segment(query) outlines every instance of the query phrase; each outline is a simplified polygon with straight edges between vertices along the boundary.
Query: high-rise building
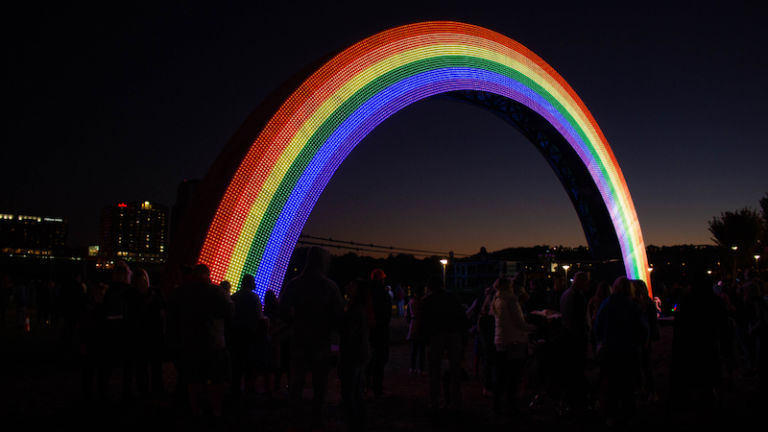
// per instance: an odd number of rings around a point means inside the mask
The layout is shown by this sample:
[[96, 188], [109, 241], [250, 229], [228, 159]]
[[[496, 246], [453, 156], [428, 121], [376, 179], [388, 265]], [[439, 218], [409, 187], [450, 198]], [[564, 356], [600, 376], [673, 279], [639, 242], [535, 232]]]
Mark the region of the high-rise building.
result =
[[103, 258], [109, 260], [123, 260], [135, 262], [164, 263], [167, 255], [168, 225], [168, 207], [159, 204], [145, 201], [128, 203], [122, 202], [106, 207], [102, 210], [99, 255]]
[[64, 218], [0, 213], [0, 253], [7, 255], [51, 256], [64, 248], [67, 234], [67, 222]]

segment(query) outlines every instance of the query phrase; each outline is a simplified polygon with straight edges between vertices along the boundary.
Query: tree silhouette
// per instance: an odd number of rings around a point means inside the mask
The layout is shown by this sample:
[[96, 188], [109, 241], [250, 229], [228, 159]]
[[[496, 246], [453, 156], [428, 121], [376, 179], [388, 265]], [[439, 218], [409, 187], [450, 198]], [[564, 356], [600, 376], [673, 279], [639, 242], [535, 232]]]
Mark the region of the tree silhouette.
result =
[[[713, 237], [712, 240], [725, 251], [730, 251], [734, 258], [734, 271], [738, 264], [744, 262], [747, 257], [751, 258], [753, 254], [759, 250], [760, 240], [764, 231], [764, 220], [758, 212], [750, 208], [745, 208], [737, 211], [721, 213], [721, 217], [714, 217], [709, 223], [709, 230]], [[732, 250], [735, 245], [736, 250]]]
[[768, 193], [767, 191], [764, 197], [760, 199], [760, 204], [762, 211], [763, 218], [767, 221], [768, 221]]
[[[760, 201], [760, 206], [762, 210], [763, 224], [763, 229], [762, 244], [760, 245], [763, 249], [768, 247], [768, 191]], [[764, 255], [766, 251], [764, 249], [763, 253]]]

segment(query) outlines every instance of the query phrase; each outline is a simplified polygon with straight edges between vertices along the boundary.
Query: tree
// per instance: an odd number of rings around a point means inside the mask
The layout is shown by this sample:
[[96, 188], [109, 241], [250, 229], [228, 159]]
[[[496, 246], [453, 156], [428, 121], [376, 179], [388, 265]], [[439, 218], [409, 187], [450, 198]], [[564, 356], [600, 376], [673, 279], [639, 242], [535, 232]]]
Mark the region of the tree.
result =
[[768, 224], [768, 191], [760, 201], [760, 205], [762, 210], [762, 215], [765, 223]]
[[[714, 217], [709, 223], [709, 231], [713, 236], [712, 240], [725, 251], [730, 252], [734, 258], [734, 272], [739, 263], [744, 263], [746, 258], [752, 258], [752, 255], [758, 250], [761, 237], [765, 228], [763, 219], [758, 212], [750, 208], [744, 208], [735, 212], [722, 212], [720, 217]], [[736, 250], [732, 250], [735, 245]]]
[[758, 252], [764, 255], [768, 255], [768, 192], [766, 192], [764, 197], [760, 198], [760, 207], [763, 211], [763, 234], [762, 243], [759, 247], [763, 250]]
[[764, 197], [760, 199], [760, 204], [762, 211], [763, 222], [764, 224], [762, 244], [763, 247], [768, 247], [768, 193], [766, 193]]

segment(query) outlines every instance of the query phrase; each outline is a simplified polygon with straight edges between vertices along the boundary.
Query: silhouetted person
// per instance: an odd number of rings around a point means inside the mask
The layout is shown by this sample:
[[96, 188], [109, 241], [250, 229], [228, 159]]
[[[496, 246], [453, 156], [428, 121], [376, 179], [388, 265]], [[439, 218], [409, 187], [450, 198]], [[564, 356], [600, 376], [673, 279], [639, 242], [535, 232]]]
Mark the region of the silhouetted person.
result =
[[427, 294], [424, 298], [421, 305], [421, 330], [427, 344], [427, 356], [429, 375], [429, 388], [431, 408], [434, 410], [440, 407], [440, 400], [442, 376], [441, 364], [444, 357], [448, 359], [448, 380], [447, 387], [444, 391], [446, 407], [457, 409], [461, 408], [461, 381], [463, 357], [462, 347], [463, 337], [469, 327], [464, 307], [456, 296], [444, 290], [441, 278], [432, 278], [427, 285]]
[[651, 298], [646, 283], [641, 280], [632, 280], [631, 285], [633, 297], [640, 310], [643, 319], [648, 330], [648, 337], [642, 347], [641, 356], [641, 390], [643, 397], [652, 402], [657, 400], [653, 371], [652, 359], [653, 343], [660, 339], [660, 332], [658, 324], [656, 306], [654, 302]]
[[[722, 333], [720, 342], [722, 359], [724, 365], [725, 377], [728, 381], [728, 385], [733, 383], [733, 372], [737, 366], [736, 362], [737, 358], [736, 352], [737, 344], [737, 328], [738, 312], [741, 312], [742, 308], [737, 311], [737, 306], [740, 302], [731, 301], [735, 294], [729, 285], [718, 279], [718, 282], [712, 285], [713, 292], [720, 301], [726, 312], [727, 318], [726, 330]], [[675, 303], [679, 303], [678, 299]]]
[[559, 305], [560, 299], [563, 293], [567, 288], [567, 282], [564, 278], [556, 276], [553, 280], [553, 285], [551, 290], [549, 294], [550, 298], [548, 303], [547, 308], [552, 310], [559, 311], [561, 306]]
[[16, 311], [16, 326], [19, 332], [24, 332], [29, 324], [29, 311], [28, 311], [30, 300], [30, 292], [29, 285], [19, 277], [15, 281], [13, 287], [13, 294]]
[[374, 395], [378, 397], [383, 395], [383, 378], [385, 366], [389, 358], [390, 338], [389, 329], [392, 312], [392, 298], [388, 289], [384, 284], [387, 275], [380, 269], [374, 269], [371, 273], [371, 298], [374, 312], [375, 322], [371, 329], [370, 339], [372, 351], [371, 358], [367, 373], [370, 387]]
[[528, 282], [528, 291], [530, 298], [526, 304], [526, 308], [525, 311], [541, 310], [547, 308], [547, 289], [540, 279], [530, 279]]
[[163, 382], [162, 363], [165, 340], [165, 300], [159, 289], [150, 285], [149, 277], [145, 269], [137, 268], [134, 272], [131, 290], [127, 290], [126, 303], [127, 351], [126, 358], [127, 362], [126, 366], [125, 380], [126, 392], [130, 392], [131, 379], [135, 379], [136, 387], [140, 394], [146, 396], [151, 390], [158, 394], [163, 391]]
[[269, 352], [267, 366], [267, 384], [275, 394], [280, 390], [281, 382], [283, 374], [289, 377], [290, 364], [288, 363], [289, 353], [287, 330], [286, 324], [280, 314], [278, 297], [273, 290], [267, 290], [264, 299], [264, 308], [263, 313], [269, 322], [268, 341], [268, 348]]
[[495, 319], [494, 335], [496, 379], [494, 385], [494, 409], [498, 412], [502, 411], [505, 403], [512, 414], [518, 413], [517, 400], [524, 364], [528, 354], [528, 334], [536, 328], [526, 323], [521, 306], [515, 293], [514, 284], [520, 283], [520, 279], [499, 278], [494, 284], [496, 291], [491, 306], [491, 312]]
[[374, 321], [370, 292], [370, 281], [358, 280], [350, 283], [346, 288], [349, 298], [344, 310], [340, 334], [340, 354], [338, 370], [341, 383], [341, 397], [348, 430], [359, 431], [365, 430], [366, 421], [363, 397], [365, 382], [365, 370], [371, 356], [370, 339], [370, 327]]
[[60, 346], [63, 353], [75, 357], [77, 354], [77, 348], [76, 343], [78, 326], [84, 312], [87, 301], [86, 293], [87, 289], [82, 279], [82, 275], [78, 273], [69, 278], [62, 286], [60, 304], [61, 305], [59, 315], [60, 327]]
[[746, 303], [745, 289], [751, 285], [750, 281], [738, 278], [727, 286], [729, 294], [730, 302], [733, 308], [734, 330], [735, 342], [742, 360], [741, 367], [745, 374], [749, 375], [753, 375], [755, 370], [755, 366], [753, 362], [754, 356], [754, 348], [751, 343], [748, 328], [748, 315]]
[[749, 307], [752, 314], [750, 329], [756, 339], [757, 345], [756, 356], [756, 364], [759, 380], [759, 387], [762, 400], [768, 399], [768, 287], [762, 281], [756, 280], [755, 296], [751, 299]]
[[112, 273], [112, 279], [105, 292], [101, 305], [103, 313], [99, 341], [103, 348], [101, 351], [103, 356], [98, 365], [99, 371], [98, 376], [100, 397], [107, 397], [109, 381], [114, 370], [121, 369], [122, 374], [123, 396], [128, 396], [126, 393], [129, 377], [124, 376], [129, 369], [126, 369], [128, 350], [126, 343], [127, 338], [125, 318], [126, 308], [126, 296], [131, 287], [132, 272], [126, 262], [118, 261], [114, 266]]
[[104, 294], [107, 288], [106, 284], [99, 283], [93, 285], [87, 294], [86, 303], [80, 320], [78, 324], [79, 328], [80, 357], [82, 390], [85, 400], [91, 400], [99, 385], [98, 375], [100, 362], [104, 361], [105, 355], [103, 351], [105, 347], [102, 341], [104, 328], [103, 303]]
[[405, 307], [406, 295], [404, 290], [401, 284], [397, 284], [393, 290], [393, 298], [396, 304], [398, 316], [403, 317], [405, 314]]
[[408, 303], [406, 314], [406, 319], [408, 323], [408, 331], [406, 338], [411, 344], [410, 365], [409, 374], [422, 374], [425, 370], [425, 345], [424, 338], [421, 331], [421, 303], [424, 291], [422, 287], [417, 287], [414, 292]]
[[13, 285], [10, 276], [7, 274], [2, 274], [0, 277], [0, 328], [5, 327], [6, 321], [7, 311], [10, 303], [10, 299]]
[[752, 376], [758, 372], [760, 361], [760, 355], [761, 345], [766, 342], [763, 335], [765, 324], [763, 320], [765, 302], [762, 291], [761, 282], [750, 273], [745, 271], [745, 280], [742, 286], [744, 322], [744, 340], [746, 363], [751, 366], [743, 374], [747, 376]]
[[175, 327], [178, 333], [179, 365], [187, 387], [189, 403], [193, 415], [197, 416], [202, 413], [201, 402], [203, 396], [207, 397], [213, 417], [221, 417], [223, 408], [223, 394], [228, 362], [223, 322], [231, 318], [233, 309], [231, 301], [221, 288], [210, 281], [210, 273], [208, 267], [202, 264], [194, 266], [186, 282], [173, 291], [171, 299], [174, 311]]
[[513, 276], [513, 289], [514, 293], [517, 297], [522, 309], [525, 314], [526, 306], [530, 298], [530, 294], [528, 292], [525, 287], [525, 273], [519, 272]]
[[324, 248], [312, 247], [308, 250], [305, 266], [302, 272], [286, 284], [281, 293], [280, 306], [291, 330], [290, 340], [291, 370], [289, 393], [291, 400], [295, 402], [300, 400], [307, 372], [311, 372], [313, 389], [313, 412], [315, 421], [321, 420], [322, 410], [326, 395], [329, 369], [331, 334], [337, 330], [342, 311], [342, 299], [338, 286], [326, 276], [330, 261], [330, 255]]
[[138, 267], [133, 273], [131, 284], [125, 291], [125, 312], [123, 321], [125, 329], [125, 335], [123, 355], [123, 397], [128, 398], [133, 397], [133, 385], [135, 380], [137, 388], [142, 395], [147, 395], [149, 382], [148, 371], [145, 362], [147, 357], [144, 351], [146, 347], [144, 339], [144, 333], [141, 328], [143, 301], [143, 296], [148, 290], [148, 276], [141, 281], [136, 281], [140, 278]]
[[178, 276], [174, 279], [179, 282], [168, 292], [167, 303], [166, 334], [166, 340], [165, 347], [167, 354], [173, 365], [175, 370], [175, 384], [174, 393], [175, 403], [182, 406], [188, 403], [188, 383], [185, 375], [184, 360], [184, 351], [182, 343], [182, 322], [180, 316], [178, 297], [180, 292], [180, 288], [192, 283], [194, 279], [191, 266], [182, 266], [177, 270]]
[[228, 342], [232, 367], [232, 392], [237, 397], [242, 396], [243, 386], [253, 389], [255, 385], [256, 369], [264, 367], [263, 362], [266, 355], [266, 336], [267, 328], [263, 313], [261, 300], [255, 292], [255, 281], [252, 275], [244, 274], [238, 291], [231, 296], [234, 304], [234, 313], [231, 323], [230, 338]]
[[494, 340], [495, 332], [495, 319], [491, 309], [496, 292], [495, 283], [491, 286], [486, 288], [480, 302], [480, 309], [478, 314], [477, 325], [479, 352], [481, 367], [482, 383], [483, 387], [482, 391], [483, 395], [492, 394], [496, 380], [495, 374], [496, 348]]
[[578, 272], [574, 275], [572, 285], [562, 294], [560, 302], [562, 341], [562, 381], [564, 389], [564, 395], [565, 409], [575, 408], [581, 410], [585, 401], [585, 385], [584, 372], [588, 342], [587, 293], [589, 286], [589, 275], [584, 272]]
[[480, 372], [481, 357], [479, 335], [477, 328], [477, 324], [484, 297], [485, 289], [481, 289], [479, 295], [475, 297], [466, 309], [465, 314], [470, 324], [469, 334], [472, 336], [473, 342], [473, 352], [474, 358], [473, 365], [474, 377], [478, 379]]
[[48, 279], [39, 284], [36, 291], [37, 323], [48, 326], [52, 324], [53, 314], [54, 292], [56, 288], [56, 284], [54, 280]]
[[589, 320], [590, 332], [590, 341], [593, 354], [596, 354], [597, 339], [596, 341], [595, 323], [598, 311], [603, 302], [610, 294], [610, 285], [604, 281], [599, 282], [595, 291], [588, 301], [587, 306], [587, 315]]
[[675, 312], [674, 329], [674, 337], [672, 349], [672, 361], [670, 374], [672, 395], [672, 402], [679, 406], [692, 401], [703, 414], [713, 407], [713, 396], [720, 391], [721, 379], [720, 344], [722, 334], [728, 327], [727, 315], [724, 305], [715, 295], [708, 282], [702, 278], [692, 280], [690, 292], [681, 299]]
[[598, 345], [598, 358], [601, 370], [602, 402], [607, 424], [611, 426], [618, 424], [624, 425], [634, 413], [635, 405], [634, 394], [637, 384], [640, 367], [641, 349], [647, 338], [647, 329], [640, 310], [631, 298], [629, 280], [622, 276], [615, 280], [611, 288], [611, 294], [603, 303], [596, 318], [596, 329]]

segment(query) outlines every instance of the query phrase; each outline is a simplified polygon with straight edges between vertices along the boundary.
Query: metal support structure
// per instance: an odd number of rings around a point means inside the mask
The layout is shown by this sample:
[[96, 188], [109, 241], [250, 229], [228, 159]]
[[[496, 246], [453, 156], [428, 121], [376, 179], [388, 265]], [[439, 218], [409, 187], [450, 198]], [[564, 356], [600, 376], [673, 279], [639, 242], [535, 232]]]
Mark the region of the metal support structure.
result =
[[550, 165], [568, 194], [576, 210], [583, 228], [592, 255], [598, 259], [621, 259], [620, 246], [609, 214], [598, 189], [586, 167], [576, 152], [566, 140], [545, 118], [526, 106], [506, 97], [483, 91], [463, 90], [443, 94], [441, 97], [468, 103], [487, 109], [510, 124], [534, 144]]

